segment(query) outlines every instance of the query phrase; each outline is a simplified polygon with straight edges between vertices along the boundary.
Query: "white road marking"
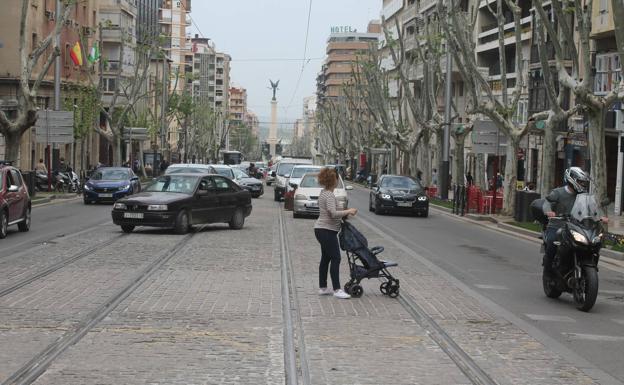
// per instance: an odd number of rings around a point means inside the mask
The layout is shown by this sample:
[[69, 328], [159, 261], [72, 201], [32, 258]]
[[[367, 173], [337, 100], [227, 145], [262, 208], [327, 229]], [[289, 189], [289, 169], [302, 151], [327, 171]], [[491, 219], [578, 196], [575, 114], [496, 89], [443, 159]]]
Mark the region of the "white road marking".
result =
[[531, 314], [524, 314], [530, 319], [536, 321], [540, 321], [561, 322], [576, 322], [576, 320], [570, 317], [566, 316], [549, 315]]
[[613, 319], [612, 321], [619, 324], [624, 325], [624, 319]]
[[561, 333], [566, 337], [571, 340], [585, 340], [589, 341], [608, 342], [624, 342], [624, 336], [620, 336], [598, 335], [591, 334], [573, 333]]
[[505, 286], [499, 285], [478, 284], [477, 284], [475, 284], [475, 287], [482, 289], [497, 290], [509, 290], [509, 288]]
[[599, 295], [603, 295], [618, 296], [624, 296], [624, 291], [612, 290], [599, 290]]

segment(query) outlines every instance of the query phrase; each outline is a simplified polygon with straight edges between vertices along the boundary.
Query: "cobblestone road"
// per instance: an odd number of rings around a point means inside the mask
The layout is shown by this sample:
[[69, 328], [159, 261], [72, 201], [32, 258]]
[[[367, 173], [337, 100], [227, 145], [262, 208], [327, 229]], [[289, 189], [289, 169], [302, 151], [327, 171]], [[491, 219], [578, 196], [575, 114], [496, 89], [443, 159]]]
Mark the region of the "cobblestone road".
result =
[[[216, 224], [199, 231], [167, 262], [73, 346], [60, 355], [35, 384], [282, 384], [286, 382], [278, 210], [270, 193], [254, 202], [254, 209], [243, 230], [237, 232]], [[292, 274], [291, 300], [300, 306], [293, 310], [298, 357], [307, 356], [310, 384], [471, 384], [470, 380], [398, 301], [380, 294], [378, 280], [365, 281], [363, 298], [347, 300], [317, 295], [319, 250], [313, 232], [314, 219], [292, 219], [290, 212], [283, 213]], [[142, 270], [183, 238], [166, 231], [141, 229], [123, 237], [116, 226], [101, 226], [68, 245], [52, 244], [0, 260], [0, 290], [100, 242], [118, 237], [113, 244], [104, 246], [71, 264], [0, 298], [0, 383], [108, 299]], [[401, 279], [401, 290], [415, 301], [499, 384], [592, 384], [592, 379], [510, 323], [496, 315], [383, 236], [357, 221], [353, 222], [366, 234], [371, 245], [385, 245], [384, 256], [401, 264], [391, 272]], [[341, 271], [343, 284], [349, 277], [345, 259]]]

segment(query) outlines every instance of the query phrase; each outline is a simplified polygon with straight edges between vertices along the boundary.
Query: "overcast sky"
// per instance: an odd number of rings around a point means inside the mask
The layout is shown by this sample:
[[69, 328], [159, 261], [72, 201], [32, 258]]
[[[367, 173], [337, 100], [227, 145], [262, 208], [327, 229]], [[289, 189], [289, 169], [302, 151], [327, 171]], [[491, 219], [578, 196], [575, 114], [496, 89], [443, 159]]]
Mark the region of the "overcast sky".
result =
[[[331, 26], [349, 25], [361, 32], [365, 32], [369, 20], [379, 18], [382, 0], [313, 0], [309, 27], [306, 61], [302, 71], [308, 14], [310, 0], [193, 0], [191, 15], [195, 23], [189, 31], [214, 40], [217, 50], [232, 55], [231, 79], [234, 84], [247, 89], [249, 108], [258, 114], [263, 126], [267, 126], [270, 119], [270, 101], [272, 96], [268, 79], [280, 80], [277, 97], [279, 105], [278, 115], [281, 123], [286, 126], [302, 116], [302, 99], [316, 92], [316, 76], [320, 69], [325, 55], [326, 41], [331, 31]], [[301, 74], [301, 80], [297, 88], [297, 82]]]

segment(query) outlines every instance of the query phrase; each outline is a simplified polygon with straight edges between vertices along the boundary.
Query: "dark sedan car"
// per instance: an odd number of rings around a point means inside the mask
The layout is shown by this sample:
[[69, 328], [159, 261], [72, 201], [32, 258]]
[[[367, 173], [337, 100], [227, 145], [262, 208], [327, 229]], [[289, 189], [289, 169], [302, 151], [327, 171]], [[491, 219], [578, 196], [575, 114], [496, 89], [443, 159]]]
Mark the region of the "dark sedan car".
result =
[[257, 198], [264, 194], [263, 183], [261, 180], [251, 177], [244, 172], [237, 168], [233, 168], [232, 170], [235, 176], [234, 181], [240, 186], [244, 189], [248, 190], [251, 194], [253, 198]]
[[122, 199], [116, 202], [112, 211], [113, 224], [120, 225], [124, 232], [132, 232], [136, 226], [146, 226], [174, 228], [176, 233], [182, 234], [187, 233], [191, 225], [207, 223], [228, 223], [231, 229], [242, 229], [246, 217], [250, 215], [252, 209], [250, 193], [227, 178], [217, 175], [185, 174], [173, 174], [158, 177], [140, 193]]
[[377, 214], [381, 214], [387, 212], [400, 212], [421, 215], [427, 218], [429, 209], [429, 201], [425, 190], [418, 181], [406, 176], [388, 175], [383, 175], [376, 184], [373, 184], [369, 201], [369, 210]]
[[130, 168], [118, 167], [105, 167], [95, 170], [84, 185], [83, 198], [85, 204], [102, 201], [115, 201], [124, 197], [141, 191], [141, 185], [139, 179]]

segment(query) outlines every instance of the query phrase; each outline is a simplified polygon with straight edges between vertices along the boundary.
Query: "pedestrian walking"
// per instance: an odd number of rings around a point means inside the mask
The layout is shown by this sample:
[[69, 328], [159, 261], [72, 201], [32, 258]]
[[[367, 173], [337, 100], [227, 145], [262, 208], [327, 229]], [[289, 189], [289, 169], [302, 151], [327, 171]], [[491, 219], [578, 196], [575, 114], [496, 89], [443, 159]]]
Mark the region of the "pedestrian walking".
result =
[[468, 172], [465, 177], [466, 179], [467, 186], [472, 186], [473, 184], [473, 177], [470, 172]]
[[437, 169], [435, 168], [433, 168], [432, 173], [432, 184], [433, 186], [437, 186], [438, 182], [438, 176]]
[[[315, 224], [314, 229], [315, 235], [321, 247], [321, 258], [319, 266], [319, 295], [326, 295], [333, 294], [336, 298], [347, 299], [351, 296], [341, 289], [339, 274], [341, 255], [338, 239], [342, 218], [349, 215], [356, 215], [358, 209], [352, 208], [339, 210], [337, 207], [337, 201], [333, 191], [337, 185], [338, 181], [338, 175], [335, 169], [327, 168], [323, 168], [319, 173], [318, 180], [323, 189], [319, 195], [318, 202], [320, 213], [319, 217]], [[327, 281], [328, 269], [330, 274], [332, 283], [332, 289], [327, 287]]]

